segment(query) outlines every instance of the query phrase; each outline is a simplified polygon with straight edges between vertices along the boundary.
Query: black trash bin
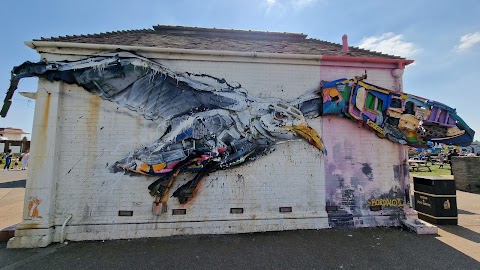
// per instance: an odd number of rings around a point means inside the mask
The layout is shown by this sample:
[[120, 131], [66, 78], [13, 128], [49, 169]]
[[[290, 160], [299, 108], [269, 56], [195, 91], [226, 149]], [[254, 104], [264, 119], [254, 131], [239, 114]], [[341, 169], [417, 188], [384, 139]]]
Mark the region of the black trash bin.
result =
[[424, 176], [422, 177], [413, 177], [414, 187], [414, 206], [419, 218], [433, 224], [444, 225], [458, 225], [458, 217], [456, 195], [455, 181], [453, 180], [437, 177], [432, 177]]

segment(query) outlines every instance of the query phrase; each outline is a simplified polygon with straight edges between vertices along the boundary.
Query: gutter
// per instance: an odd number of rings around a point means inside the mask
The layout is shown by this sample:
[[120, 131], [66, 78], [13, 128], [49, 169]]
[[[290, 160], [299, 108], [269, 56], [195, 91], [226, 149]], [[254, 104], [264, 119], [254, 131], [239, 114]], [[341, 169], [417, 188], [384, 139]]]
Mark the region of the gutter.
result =
[[32, 49], [37, 49], [38, 47], [57, 48], [65, 48], [86, 49], [112, 51], [119, 49], [129, 51], [158, 53], [172, 53], [190, 55], [203, 55], [226, 56], [235, 56], [259, 58], [282, 59], [319, 60], [325, 60], [345, 62], [365, 62], [372, 63], [397, 64], [399, 69], [404, 69], [405, 66], [415, 62], [412, 60], [385, 58], [364, 57], [344, 56], [320, 55], [289, 54], [275, 53], [242, 52], [235, 51], [207, 50], [190, 49], [168, 48], [147, 47], [141, 46], [114, 45], [108, 44], [75, 43], [67, 42], [35, 41], [26, 41], [25, 44]]
[[85, 49], [111, 51], [119, 49], [130, 51], [153, 53], [171, 53], [189, 55], [200, 55], [223, 56], [234, 56], [258, 58], [281, 59], [315, 60], [317, 61], [321, 60], [345, 62], [358, 62], [369, 63], [392, 64], [397, 64], [399, 69], [404, 69], [404, 67], [414, 62], [414, 60], [384, 58], [366, 57], [344, 56], [322, 55], [289, 54], [275, 53], [242, 52], [236, 51], [210, 50], [187, 49], [173, 48], [165, 48], [121, 45], [82, 43], [61, 42], [41, 41], [26, 41], [25, 44], [32, 49], [36, 49], [40, 47], [55, 48], [64, 48]]
[[25, 44], [32, 49], [36, 49], [39, 47], [62, 48], [88, 49], [97, 50], [114, 51], [118, 49], [129, 51], [157, 53], [172, 53], [190, 55], [203, 55], [226, 56], [235, 56], [259, 58], [282, 59], [316, 60], [317, 61], [322, 59], [322, 55], [287, 54], [277, 53], [242, 52], [234, 51], [206, 50], [189, 49], [169, 48], [146, 47], [140, 46], [113, 45], [109, 44], [74, 43], [64, 42], [34, 41], [26, 41]]
[[400, 59], [384, 58], [364, 57], [342, 56], [323, 55], [321, 60], [328, 61], [350, 62], [376, 63], [389, 64], [396, 64], [398, 65], [398, 69], [404, 69], [405, 66], [413, 63], [415, 61], [413, 60]]

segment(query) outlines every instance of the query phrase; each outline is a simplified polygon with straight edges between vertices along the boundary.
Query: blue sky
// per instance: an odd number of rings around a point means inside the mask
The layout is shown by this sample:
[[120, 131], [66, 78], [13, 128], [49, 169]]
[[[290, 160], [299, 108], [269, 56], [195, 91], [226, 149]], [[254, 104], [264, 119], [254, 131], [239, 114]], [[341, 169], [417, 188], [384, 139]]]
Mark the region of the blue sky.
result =
[[[304, 33], [313, 38], [339, 43], [343, 34], [348, 34], [350, 45], [402, 56], [415, 61], [414, 65], [408, 66], [404, 74], [404, 91], [442, 102], [455, 108], [461, 117], [480, 135], [480, 99], [478, 82], [480, 75], [480, 0], [446, 1], [405, 1], [291, 0], [249, 0], [229, 1], [221, 0], [207, 1], [182, 0], [170, 1], [125, 0], [109, 1], [57, 1], [49, 0], [37, 1], [18, 0], [14, 1], [2, 1], [0, 11], [1, 34], [0, 95], [2, 101], [8, 88], [11, 68], [26, 61], [39, 61], [38, 54], [22, 42], [42, 37], [81, 34], [89, 34], [119, 30], [144, 29], [159, 24], [237, 29]], [[0, 127], [13, 126], [31, 132], [33, 120], [34, 103], [16, 93], [7, 118], [0, 118]], [[37, 79], [28, 79], [21, 82], [18, 91], [35, 91]]]

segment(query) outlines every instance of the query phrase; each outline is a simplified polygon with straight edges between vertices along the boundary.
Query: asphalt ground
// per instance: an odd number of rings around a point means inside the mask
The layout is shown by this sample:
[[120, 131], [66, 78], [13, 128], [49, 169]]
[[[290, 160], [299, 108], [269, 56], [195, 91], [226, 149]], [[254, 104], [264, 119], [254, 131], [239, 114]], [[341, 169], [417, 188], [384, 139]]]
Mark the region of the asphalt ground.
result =
[[186, 236], [127, 240], [72, 242], [51, 245], [46, 248], [19, 250], [6, 249], [6, 243], [0, 245], [0, 265], [1, 269], [174, 269], [352, 269], [480, 269], [480, 263], [442, 242], [434, 235], [416, 235], [398, 228], [365, 228], [363, 229], [340, 229], [308, 230], [229, 235], [201, 236]]

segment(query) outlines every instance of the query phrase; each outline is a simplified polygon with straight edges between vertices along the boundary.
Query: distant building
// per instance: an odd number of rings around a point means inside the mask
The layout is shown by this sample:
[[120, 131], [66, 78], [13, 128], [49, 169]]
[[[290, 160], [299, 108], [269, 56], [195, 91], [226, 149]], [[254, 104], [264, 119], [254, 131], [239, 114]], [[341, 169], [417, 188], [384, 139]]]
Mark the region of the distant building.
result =
[[20, 153], [24, 152], [30, 148], [30, 141], [25, 137], [21, 136], [25, 134], [29, 134], [21, 129], [9, 127], [0, 128], [0, 150], [5, 153], [8, 149], [12, 149], [14, 153]]
[[18, 128], [7, 127], [5, 128], [0, 128], [0, 137], [5, 137], [9, 139], [7, 140], [22, 140], [22, 135], [25, 134], [30, 134]]
[[480, 143], [476, 141], [469, 146], [463, 147], [460, 150], [466, 154], [472, 153], [476, 154], [476, 153], [480, 152]]

